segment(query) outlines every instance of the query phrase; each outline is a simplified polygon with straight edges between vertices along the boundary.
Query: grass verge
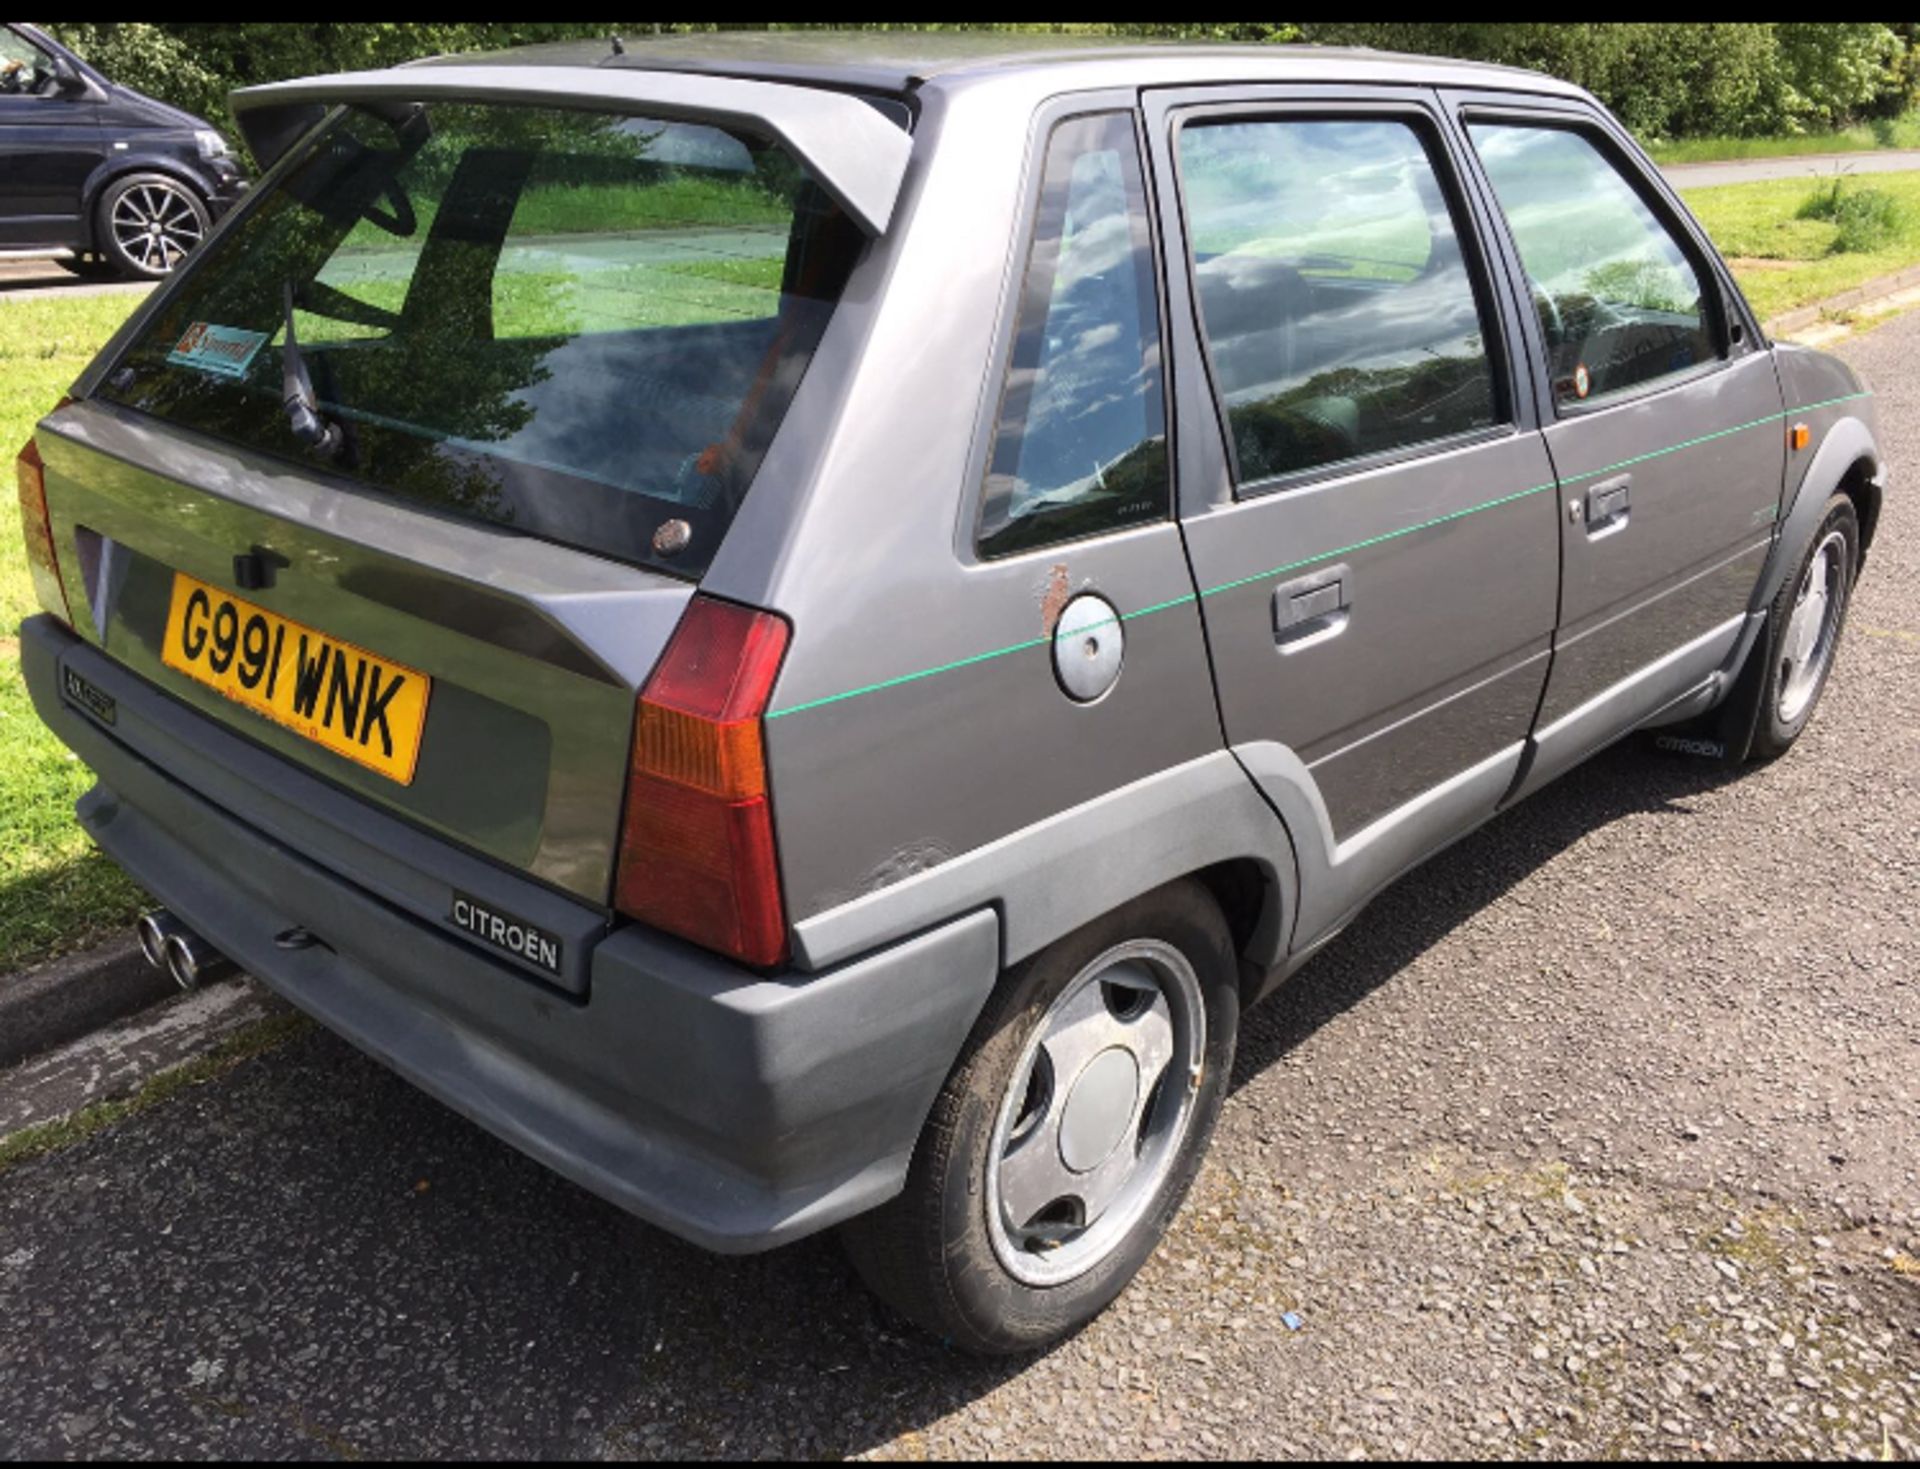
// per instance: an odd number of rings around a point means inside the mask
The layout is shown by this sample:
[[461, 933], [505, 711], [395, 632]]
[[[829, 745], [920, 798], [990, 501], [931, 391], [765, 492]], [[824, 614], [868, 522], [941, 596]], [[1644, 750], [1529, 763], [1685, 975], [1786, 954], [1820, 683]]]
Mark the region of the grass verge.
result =
[[67, 1117], [28, 1127], [0, 1139], [0, 1173], [25, 1161], [74, 1145], [108, 1127], [156, 1107], [189, 1088], [217, 1078], [247, 1060], [275, 1048], [312, 1027], [312, 1020], [297, 1012], [268, 1017], [234, 1033], [201, 1056], [154, 1076], [128, 1097], [94, 1103]]
[[[1897, 172], [1842, 180], [1840, 197], [1861, 202], [1860, 209], [1833, 208], [1821, 202], [1836, 187], [1832, 179], [1794, 178], [1688, 190], [1683, 197], [1729, 262], [1751, 304], [1763, 320], [1815, 302], [1873, 279], [1920, 263], [1920, 172]], [[1857, 222], [1870, 214], [1874, 227], [1864, 231]]]
[[1697, 163], [1818, 154], [1920, 148], [1920, 109], [1892, 119], [1879, 119], [1842, 130], [1801, 134], [1754, 137], [1713, 136], [1646, 143], [1647, 152], [1659, 163]]
[[[37, 720], [19, 672], [16, 630], [21, 619], [38, 610], [24, 561], [20, 519], [11, 493], [0, 504], [0, 975], [33, 961], [83, 946], [126, 925], [142, 905], [140, 891], [86, 837], [73, 818], [73, 804], [92, 782], [89, 771]], [[142, 298], [129, 294], [0, 302], [0, 444], [10, 458], [99, 348]]]

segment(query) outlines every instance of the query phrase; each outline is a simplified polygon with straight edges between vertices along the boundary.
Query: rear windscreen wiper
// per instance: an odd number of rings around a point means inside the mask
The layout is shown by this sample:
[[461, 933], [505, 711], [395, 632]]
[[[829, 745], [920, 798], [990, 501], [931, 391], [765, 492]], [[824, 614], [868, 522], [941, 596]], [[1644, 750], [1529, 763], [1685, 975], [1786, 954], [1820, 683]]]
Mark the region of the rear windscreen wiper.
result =
[[295, 301], [293, 284], [289, 281], [284, 285], [283, 340], [282, 349], [283, 403], [292, 433], [304, 445], [315, 454], [330, 458], [339, 452], [345, 440], [340, 425], [321, 414], [311, 378], [297, 341], [295, 326]]

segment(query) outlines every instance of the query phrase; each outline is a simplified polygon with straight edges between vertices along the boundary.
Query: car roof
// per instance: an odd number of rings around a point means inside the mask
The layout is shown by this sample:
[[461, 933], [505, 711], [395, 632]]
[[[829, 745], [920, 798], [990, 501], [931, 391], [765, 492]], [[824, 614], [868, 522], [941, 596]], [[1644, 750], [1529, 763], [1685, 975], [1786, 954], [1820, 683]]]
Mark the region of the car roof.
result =
[[1349, 80], [1528, 90], [1578, 96], [1579, 89], [1540, 73], [1496, 65], [1372, 50], [1297, 44], [1160, 42], [1107, 36], [990, 32], [864, 31], [726, 31], [659, 37], [623, 37], [617, 54], [610, 39], [555, 43], [488, 54], [440, 57], [414, 64], [472, 63], [612, 67], [713, 74], [902, 94], [934, 81], [951, 82], [1039, 70], [1070, 71], [1097, 61], [1109, 77], [1115, 63], [1135, 63], [1138, 84], [1151, 84], [1160, 70], [1174, 64], [1182, 84], [1208, 80], [1270, 82], [1326, 80], [1331, 69]]

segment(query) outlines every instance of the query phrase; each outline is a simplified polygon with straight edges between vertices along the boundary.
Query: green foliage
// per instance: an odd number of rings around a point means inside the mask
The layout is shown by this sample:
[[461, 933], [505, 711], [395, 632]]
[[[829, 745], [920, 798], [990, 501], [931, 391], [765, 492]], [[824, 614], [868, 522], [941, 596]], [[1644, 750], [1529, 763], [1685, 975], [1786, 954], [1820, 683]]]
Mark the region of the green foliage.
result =
[[1816, 191], [1802, 177], [1687, 190], [1684, 199], [1728, 260], [1745, 294], [1763, 320], [1849, 289], [1875, 277], [1912, 266], [1920, 257], [1920, 171], [1873, 174], [1873, 191], [1893, 196], [1899, 206], [1897, 232], [1881, 246], [1867, 250], [1836, 248], [1841, 231], [1835, 221], [1803, 214], [1809, 192], [1828, 193], [1833, 185], [1824, 181]]
[[1834, 236], [1828, 247], [1829, 253], [1867, 253], [1882, 248], [1897, 237], [1905, 225], [1906, 211], [1901, 199], [1883, 189], [1848, 187], [1845, 176], [1838, 174], [1820, 185], [1795, 210], [1795, 218], [1829, 221], [1835, 226]]
[[1560, 21], [1531, 22], [1309, 23], [1301, 28], [1308, 41], [1362, 45], [1489, 61], [1547, 71], [1593, 91], [1641, 136], [1655, 139], [1713, 133], [1737, 136], [1826, 128], [1868, 116], [1897, 117], [1917, 99], [1913, 27], [1851, 22], [1643, 22], [1573, 25]]
[[[73, 819], [73, 804], [93, 782], [88, 770], [38, 721], [19, 673], [15, 629], [20, 620], [38, 609], [25, 563], [19, 517], [8, 502], [8, 513], [0, 515], [0, 973], [120, 929], [137, 913], [142, 899], [132, 883], [95, 848]], [[0, 443], [10, 457], [140, 298], [117, 295], [0, 301]]]
[[1871, 151], [1877, 149], [1920, 149], [1920, 108], [1895, 116], [1874, 116], [1850, 127], [1786, 135], [1779, 134], [1747, 136], [1707, 135], [1684, 139], [1647, 140], [1648, 151], [1659, 164], [1707, 162], [1737, 159]]
[[1898, 200], [1880, 190], [1860, 190], [1844, 196], [1836, 222], [1838, 229], [1834, 247], [1835, 253], [1868, 253], [1882, 248], [1899, 234], [1904, 223], [1904, 212]]
[[1865, 115], [1894, 96], [1910, 103], [1912, 79], [1905, 71], [1906, 48], [1890, 25], [1868, 23], [1779, 22], [1772, 27], [1778, 53], [1767, 77], [1765, 101], [1781, 130], [1796, 131]]
[[63, 24], [48, 26], [53, 34], [106, 74], [218, 123], [228, 120], [227, 93], [236, 87], [322, 73], [385, 67], [421, 57], [451, 52], [480, 51], [609, 34], [615, 26], [570, 23], [205, 21], [201, 22]]
[[[1579, 24], [1540, 22], [1311, 22], [1019, 24], [931, 23], [868, 25], [860, 29], [972, 30], [1129, 36], [1153, 40], [1272, 42], [1309, 41], [1469, 58], [1544, 70], [1590, 89], [1645, 138], [1810, 132], [1876, 119], [1896, 119], [1920, 100], [1920, 23], [1816, 22], [1638, 22]], [[290, 22], [75, 23], [53, 26], [54, 33], [110, 75], [220, 123], [227, 118], [226, 94], [233, 87], [316, 73], [382, 67], [423, 56], [608, 36], [741, 28], [710, 23]], [[813, 29], [811, 22], [781, 28]]]

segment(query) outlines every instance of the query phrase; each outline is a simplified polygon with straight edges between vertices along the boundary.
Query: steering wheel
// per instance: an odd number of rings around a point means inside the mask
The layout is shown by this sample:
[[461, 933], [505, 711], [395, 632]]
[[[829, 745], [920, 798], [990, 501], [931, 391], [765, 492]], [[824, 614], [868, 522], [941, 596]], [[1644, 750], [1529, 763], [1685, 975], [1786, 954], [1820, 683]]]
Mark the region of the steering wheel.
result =
[[382, 211], [370, 204], [363, 210], [363, 217], [390, 234], [405, 237], [411, 237], [417, 230], [417, 216], [409, 198], [397, 179], [390, 179], [378, 197], [392, 203], [392, 213]]

